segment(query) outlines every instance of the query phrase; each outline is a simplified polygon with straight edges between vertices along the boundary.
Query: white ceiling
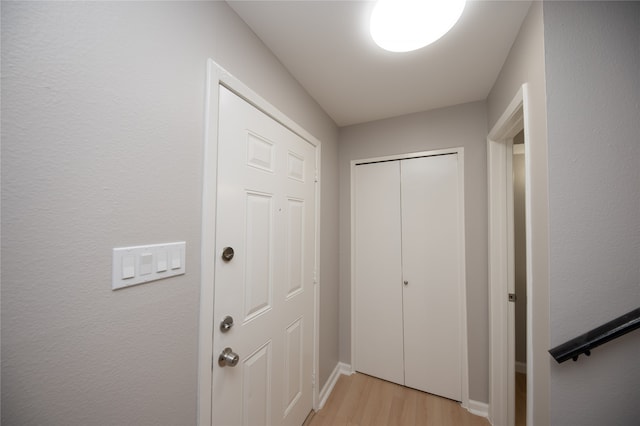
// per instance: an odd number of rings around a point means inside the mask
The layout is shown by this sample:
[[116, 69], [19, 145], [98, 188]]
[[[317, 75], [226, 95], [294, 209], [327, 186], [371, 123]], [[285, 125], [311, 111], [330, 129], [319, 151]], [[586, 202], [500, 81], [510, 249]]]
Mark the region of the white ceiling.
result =
[[285, 1], [239, 1], [228, 0], [229, 4], [308, 92], [333, 119], [339, 126], [343, 126], [486, 99], [496, 79], [532, 1], [493, 1], [481, 0], [469, 1], [460, 20], [449, 33], [435, 43], [420, 50], [406, 53], [394, 53], [383, 51], [374, 44], [368, 33], [368, 18], [373, 5], [372, 1], [315, 1], [311, 0]]

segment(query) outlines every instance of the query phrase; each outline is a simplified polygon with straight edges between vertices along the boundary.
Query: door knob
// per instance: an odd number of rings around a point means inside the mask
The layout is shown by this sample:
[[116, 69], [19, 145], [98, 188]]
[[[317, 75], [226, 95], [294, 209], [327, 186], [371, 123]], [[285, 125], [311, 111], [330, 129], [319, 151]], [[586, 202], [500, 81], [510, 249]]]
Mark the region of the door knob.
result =
[[228, 366], [233, 367], [237, 365], [239, 361], [239, 356], [233, 352], [231, 348], [227, 347], [223, 351], [219, 356], [218, 360], [218, 364], [222, 367]]

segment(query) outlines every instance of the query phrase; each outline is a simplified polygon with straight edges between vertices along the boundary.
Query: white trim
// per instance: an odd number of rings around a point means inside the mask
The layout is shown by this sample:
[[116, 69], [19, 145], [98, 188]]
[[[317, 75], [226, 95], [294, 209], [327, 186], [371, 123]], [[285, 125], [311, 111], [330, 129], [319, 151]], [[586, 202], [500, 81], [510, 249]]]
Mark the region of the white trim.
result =
[[[504, 141], [506, 152], [506, 178], [505, 186], [506, 200], [507, 248], [506, 252], [507, 258], [507, 294], [515, 294], [515, 239], [514, 216], [514, 197], [513, 174], [513, 136]], [[508, 424], [512, 426], [515, 425], [515, 334], [515, 302], [509, 303], [503, 302], [507, 304], [507, 352], [508, 356], [506, 365], [507, 369], [508, 385], [507, 397], [508, 411]], [[518, 131], [517, 127], [512, 131]]]
[[470, 413], [479, 416], [487, 418], [488, 416], [489, 405], [486, 403], [481, 402], [473, 400], [469, 400], [469, 406], [467, 409]]
[[531, 136], [528, 87], [526, 83], [523, 86], [523, 118], [525, 149], [525, 216], [526, 260], [526, 274], [527, 278], [526, 285], [527, 304], [526, 309], [526, 359], [532, 361], [527, 363], [527, 368], [526, 372], [527, 376], [526, 407], [526, 424], [533, 425], [534, 401], [533, 395], [534, 371], [533, 367], [534, 363], [533, 346], [533, 315], [534, 311], [533, 306], [533, 284], [534, 280], [533, 269], [533, 254], [532, 199], [532, 187], [531, 146], [533, 142]]
[[213, 284], [215, 271], [213, 263], [204, 255], [215, 252], [215, 219], [217, 192], [217, 145], [218, 123], [218, 96], [217, 89], [223, 70], [212, 61], [208, 59], [207, 68], [204, 144], [203, 166], [202, 211], [201, 225], [202, 233], [200, 262], [201, 266], [201, 281], [198, 350], [198, 383], [197, 406], [197, 424], [201, 426], [211, 425], [212, 389], [213, 308], [214, 290]]
[[[319, 275], [320, 255], [320, 189], [321, 142], [292, 120], [209, 58], [207, 66], [203, 168], [201, 243], [201, 283], [198, 352], [198, 384], [197, 407], [197, 424], [201, 426], [212, 425], [212, 359], [214, 315], [213, 308], [215, 271], [214, 264], [211, 260], [215, 257], [215, 216], [216, 212], [218, 125], [219, 86], [222, 85], [235, 93], [249, 103], [261, 110], [308, 142], [316, 148], [316, 167], [318, 171], [318, 181], [316, 189], [316, 231], [315, 265], [317, 282], [314, 286], [313, 367], [313, 375], [317, 377], [319, 358], [319, 295], [320, 279]], [[319, 401], [319, 385], [317, 379], [313, 386], [313, 407], [317, 408]]]
[[524, 155], [525, 153], [525, 149], [524, 144], [514, 144], [513, 147], [513, 155]]
[[351, 376], [354, 372], [349, 364], [339, 362], [336, 365], [330, 376], [320, 392], [320, 400], [318, 406], [315, 410], [317, 411], [322, 409], [326, 403], [329, 397], [341, 375]]
[[320, 401], [319, 392], [319, 381], [318, 377], [319, 371], [319, 350], [320, 304], [320, 285], [321, 281], [320, 264], [320, 248], [321, 234], [320, 230], [321, 180], [321, 145], [320, 141], [316, 140], [316, 190], [315, 240], [316, 242], [315, 264], [314, 303], [314, 316], [313, 357], [313, 388], [312, 403], [313, 409], [318, 409]]
[[355, 374], [356, 372], [352, 365], [340, 362], [339, 364], [340, 368], [340, 374], [349, 376]]
[[[528, 92], [528, 87], [525, 83], [518, 91], [507, 108], [492, 129], [487, 138], [488, 160], [489, 258], [490, 361], [489, 406], [489, 418], [492, 424], [499, 426], [509, 426], [515, 423], [515, 393], [513, 380], [515, 373], [515, 346], [514, 337], [515, 309], [512, 303], [508, 303], [507, 295], [513, 287], [513, 214], [512, 191], [513, 179], [511, 171], [513, 155], [513, 137], [524, 127], [525, 181], [525, 199], [527, 266], [527, 359], [531, 359], [533, 350], [531, 342], [531, 322], [532, 311], [529, 302], [531, 298], [531, 190], [530, 146]], [[527, 421], [531, 423], [533, 410], [531, 381], [527, 380]], [[531, 362], [527, 368], [531, 370]]]
[[503, 319], [508, 315], [506, 304], [502, 303], [508, 291], [506, 257], [507, 244], [506, 225], [506, 191], [505, 182], [507, 177], [506, 168], [506, 144], [488, 142], [488, 196], [489, 220], [488, 227], [489, 261], [488, 276], [489, 288], [489, 332], [490, 336], [489, 395], [489, 417], [492, 424], [497, 425], [507, 425], [507, 378], [505, 367], [508, 356], [506, 352], [507, 345], [506, 341], [508, 333], [507, 328], [508, 321]]
[[350, 182], [351, 188], [350, 192], [351, 249], [350, 258], [351, 268], [351, 358], [353, 372], [357, 370], [356, 359], [356, 327], [355, 322], [356, 314], [355, 291], [355, 236], [355, 167], [359, 164], [374, 162], [391, 161], [437, 155], [454, 154], [458, 155], [459, 206], [460, 210], [459, 221], [460, 236], [461, 258], [460, 278], [461, 288], [461, 327], [460, 346], [462, 351], [461, 362], [461, 405], [468, 410], [469, 404], [468, 350], [466, 278], [466, 259], [464, 181], [464, 147], [409, 153], [355, 160], [350, 161]]
[[391, 161], [423, 157], [440, 155], [453, 154], [458, 154], [464, 150], [463, 146], [458, 148], [451, 148], [443, 149], [400, 154], [378, 157], [369, 158], [356, 160], [352, 160], [352, 168], [356, 165], [376, 162]]
[[355, 233], [356, 228], [355, 223], [355, 166], [359, 163], [356, 161], [351, 161], [350, 168], [350, 242], [350, 311], [351, 315], [350, 322], [350, 332], [351, 340], [350, 345], [351, 365], [354, 372], [355, 372], [357, 367], [356, 362], [356, 319], [355, 282], [356, 278], [355, 267], [355, 262], [356, 250], [354, 243], [356, 238]]
[[461, 361], [461, 389], [462, 407], [468, 408], [470, 403], [469, 398], [468, 356], [467, 306], [467, 300], [466, 259], [466, 221], [464, 173], [464, 148], [460, 147], [458, 151], [458, 202], [460, 215], [459, 216], [459, 228], [461, 231], [459, 235], [459, 247], [461, 248], [460, 257], [459, 281], [461, 284], [461, 302], [462, 306], [461, 313], [461, 330], [460, 343], [462, 352]]

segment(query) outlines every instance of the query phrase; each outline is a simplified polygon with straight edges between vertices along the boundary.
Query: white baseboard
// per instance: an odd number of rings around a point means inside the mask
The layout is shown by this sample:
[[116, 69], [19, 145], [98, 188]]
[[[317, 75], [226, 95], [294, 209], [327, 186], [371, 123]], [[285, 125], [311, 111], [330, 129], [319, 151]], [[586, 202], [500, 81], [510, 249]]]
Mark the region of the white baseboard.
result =
[[339, 363], [338, 365], [340, 370], [340, 374], [349, 376], [355, 373], [352, 366], [349, 364], [343, 363]]
[[516, 361], [515, 364], [515, 371], [518, 373], [526, 374], [527, 372], [527, 364], [523, 362], [520, 362]]
[[353, 370], [351, 365], [339, 362], [334, 369], [331, 374], [327, 381], [320, 392], [319, 397], [320, 401], [319, 402], [318, 410], [322, 409], [332, 391], [340, 376], [341, 375], [349, 375], [353, 374]]
[[469, 405], [467, 409], [469, 412], [475, 415], [481, 416], [486, 418], [488, 415], [489, 405], [486, 403], [481, 402], [472, 400], [469, 400]]

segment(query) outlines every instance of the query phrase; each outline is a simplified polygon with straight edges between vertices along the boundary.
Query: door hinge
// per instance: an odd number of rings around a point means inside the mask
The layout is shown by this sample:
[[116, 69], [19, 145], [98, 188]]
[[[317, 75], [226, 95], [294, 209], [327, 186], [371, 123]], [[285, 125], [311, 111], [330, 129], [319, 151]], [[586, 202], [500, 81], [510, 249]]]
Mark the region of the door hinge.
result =
[[318, 172], [316, 168], [314, 178], [314, 182], [317, 183], [318, 181]]
[[311, 383], [312, 387], [314, 387], [316, 382], [315, 383], [316, 377], [315, 379], [315, 374], [314, 372], [311, 376]]
[[508, 301], [511, 302], [516, 302], [517, 300], [517, 295], [514, 293], [509, 293], [508, 296]]
[[318, 270], [314, 269], [313, 274], [313, 281], [314, 285], [318, 284], [317, 275], [317, 271]]

